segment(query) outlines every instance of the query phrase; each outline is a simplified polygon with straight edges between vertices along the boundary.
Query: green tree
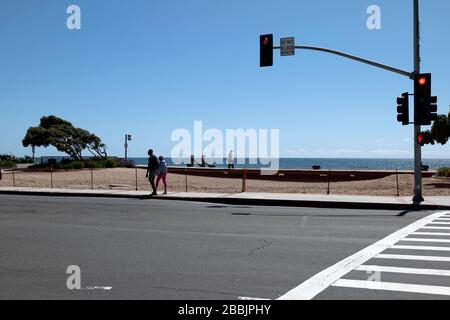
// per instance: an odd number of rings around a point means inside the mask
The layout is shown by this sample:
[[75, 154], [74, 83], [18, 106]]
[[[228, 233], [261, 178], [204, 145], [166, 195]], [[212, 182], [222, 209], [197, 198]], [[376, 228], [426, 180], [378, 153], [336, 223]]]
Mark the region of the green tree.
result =
[[54, 146], [58, 151], [66, 153], [74, 160], [82, 160], [82, 151], [86, 149], [92, 154], [97, 157], [106, 158], [107, 156], [105, 144], [102, 143], [100, 138], [84, 129], [74, 127], [70, 122], [52, 115], [48, 116], [45, 116], [40, 119], [40, 123], [38, 127], [30, 127], [22, 141], [24, 147], [32, 146], [43, 147]]
[[450, 112], [448, 116], [443, 115], [439, 115], [437, 120], [435, 121], [434, 122], [432, 127], [431, 132], [433, 138], [436, 142], [441, 144], [444, 145], [448, 142], [450, 135], [450, 122], [449, 120], [450, 116]]

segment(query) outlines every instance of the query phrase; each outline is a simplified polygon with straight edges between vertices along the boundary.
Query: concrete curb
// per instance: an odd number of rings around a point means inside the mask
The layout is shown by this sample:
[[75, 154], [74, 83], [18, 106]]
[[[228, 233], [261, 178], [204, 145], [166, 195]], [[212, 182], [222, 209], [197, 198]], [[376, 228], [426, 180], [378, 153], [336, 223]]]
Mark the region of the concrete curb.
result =
[[184, 201], [199, 202], [203, 202], [236, 205], [270, 206], [287, 207], [305, 207], [328, 208], [355, 209], [365, 209], [369, 210], [373, 209], [384, 210], [408, 210], [412, 211], [429, 210], [450, 210], [450, 206], [437, 205], [431, 204], [425, 204], [419, 205], [411, 203], [412, 204], [390, 203], [349, 202], [339, 201], [325, 201], [303, 200], [283, 200], [277, 199], [227, 198], [199, 198], [193, 197], [189, 198], [181, 197], [172, 197], [156, 197], [153, 199], [162, 200]]
[[112, 193], [73, 192], [56, 191], [52, 192], [46, 191], [0, 190], [0, 194], [19, 195], [44, 196], [71, 197], [94, 197], [105, 198], [138, 199], [142, 200], [147, 199], [166, 201], [183, 201], [194, 202], [213, 203], [233, 205], [273, 206], [286, 207], [306, 207], [329, 208], [356, 209], [398, 210], [408, 210], [412, 211], [427, 210], [450, 210], [450, 206], [434, 204], [423, 204], [419, 205], [411, 203], [393, 203], [371, 202], [332, 201], [306, 200], [270, 199], [225, 197], [199, 197], [159, 196], [153, 197], [143, 194], [140, 195], [136, 194]]
[[24, 191], [0, 190], [0, 194], [17, 195], [43, 196], [69, 197], [87, 197], [110, 198], [123, 198], [146, 199], [150, 198], [149, 196], [141, 195], [126, 194], [114, 193], [89, 193], [81, 191], [79, 192], [66, 192], [56, 191], [52, 192], [40, 191]]

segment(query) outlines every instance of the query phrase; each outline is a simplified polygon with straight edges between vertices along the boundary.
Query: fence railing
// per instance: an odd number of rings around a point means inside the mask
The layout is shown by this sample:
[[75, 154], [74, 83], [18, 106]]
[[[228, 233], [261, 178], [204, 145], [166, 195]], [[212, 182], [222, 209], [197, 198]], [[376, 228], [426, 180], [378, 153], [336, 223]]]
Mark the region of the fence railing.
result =
[[[187, 169], [168, 174], [168, 192], [236, 193], [245, 192], [299, 193], [306, 194], [344, 194], [394, 196], [410, 196], [413, 192], [414, 178], [412, 174], [406, 174], [395, 171], [381, 179], [367, 180], [339, 181], [333, 176], [334, 172], [330, 170], [321, 170], [318, 174], [318, 178], [314, 181], [285, 181], [286, 176], [281, 175], [275, 179], [269, 180], [253, 179], [247, 170], [224, 170], [222, 174], [217, 174], [213, 177], [190, 175]], [[117, 168], [113, 169], [48, 170], [44, 171], [10, 170], [3, 169], [0, 186], [7, 187], [60, 188], [68, 189], [114, 190], [145, 191], [150, 192], [150, 185], [145, 176], [145, 170], [138, 168]], [[424, 188], [425, 194], [450, 196], [450, 181], [444, 181], [428, 177], [424, 179]], [[159, 193], [163, 190], [162, 180], [159, 184]]]

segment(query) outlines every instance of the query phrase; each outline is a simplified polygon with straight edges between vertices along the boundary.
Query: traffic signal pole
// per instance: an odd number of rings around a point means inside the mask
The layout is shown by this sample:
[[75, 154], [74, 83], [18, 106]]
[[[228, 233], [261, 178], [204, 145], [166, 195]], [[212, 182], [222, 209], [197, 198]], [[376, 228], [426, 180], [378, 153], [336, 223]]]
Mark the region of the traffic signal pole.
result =
[[[420, 123], [414, 122], [414, 139], [413, 137], [414, 144], [414, 192], [413, 203], [420, 203], [424, 201], [422, 190], [422, 160], [421, 147], [417, 139], [417, 138], [421, 131], [421, 127]], [[419, 0], [413, 0], [414, 41], [414, 74], [420, 74], [421, 70], [420, 61], [420, 32], [419, 9]]]
[[[410, 72], [406, 71], [386, 65], [339, 51], [320, 47], [308, 46], [294, 46], [295, 49], [319, 51], [329, 53], [340, 56], [376, 67], [407, 77], [412, 80], [415, 80], [416, 75], [419, 75], [421, 71], [420, 62], [420, 33], [419, 10], [419, 0], [413, 0], [413, 8], [414, 50], [414, 71]], [[419, 204], [424, 201], [422, 193], [422, 160], [421, 147], [417, 140], [417, 138], [421, 131], [421, 122], [414, 121], [414, 193], [413, 202]], [[273, 63], [271, 53], [272, 55], [272, 50], [270, 50], [270, 55], [261, 47], [261, 53], [269, 57], [264, 57], [271, 63], [265, 63], [261, 62], [261, 67], [272, 66]], [[281, 46], [273, 46], [273, 39], [271, 34], [269, 35], [261, 36], [261, 46], [265, 44], [263, 41], [265, 36], [268, 40], [270, 49], [282, 49]], [[415, 91], [415, 97], [420, 93]]]
[[[414, 79], [414, 73], [409, 72], [383, 64], [370, 60], [339, 51], [331, 49], [319, 47], [311, 46], [295, 46], [295, 49], [308, 50], [324, 52], [329, 53], [347, 58], [356, 61], [370, 65], [376, 67], [389, 71], [408, 77], [410, 79]], [[281, 46], [274, 46], [273, 49], [281, 49]]]

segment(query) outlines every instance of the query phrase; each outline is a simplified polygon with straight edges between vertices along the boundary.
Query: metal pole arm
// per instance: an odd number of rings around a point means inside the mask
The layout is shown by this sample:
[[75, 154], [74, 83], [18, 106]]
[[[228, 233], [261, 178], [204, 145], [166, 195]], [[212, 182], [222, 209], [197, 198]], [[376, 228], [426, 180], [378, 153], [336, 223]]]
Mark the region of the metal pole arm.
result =
[[[405, 71], [403, 70], [392, 67], [379, 63], [366, 59], [335, 50], [325, 48], [309, 46], [295, 46], [295, 49], [307, 50], [311, 50], [316, 51], [325, 52], [340, 56], [353, 60], [367, 64], [376, 67], [396, 73], [407, 77], [411, 79], [415, 78], [414, 77], [414, 73]], [[274, 47], [274, 49], [280, 49], [279, 45], [278, 47]]]

